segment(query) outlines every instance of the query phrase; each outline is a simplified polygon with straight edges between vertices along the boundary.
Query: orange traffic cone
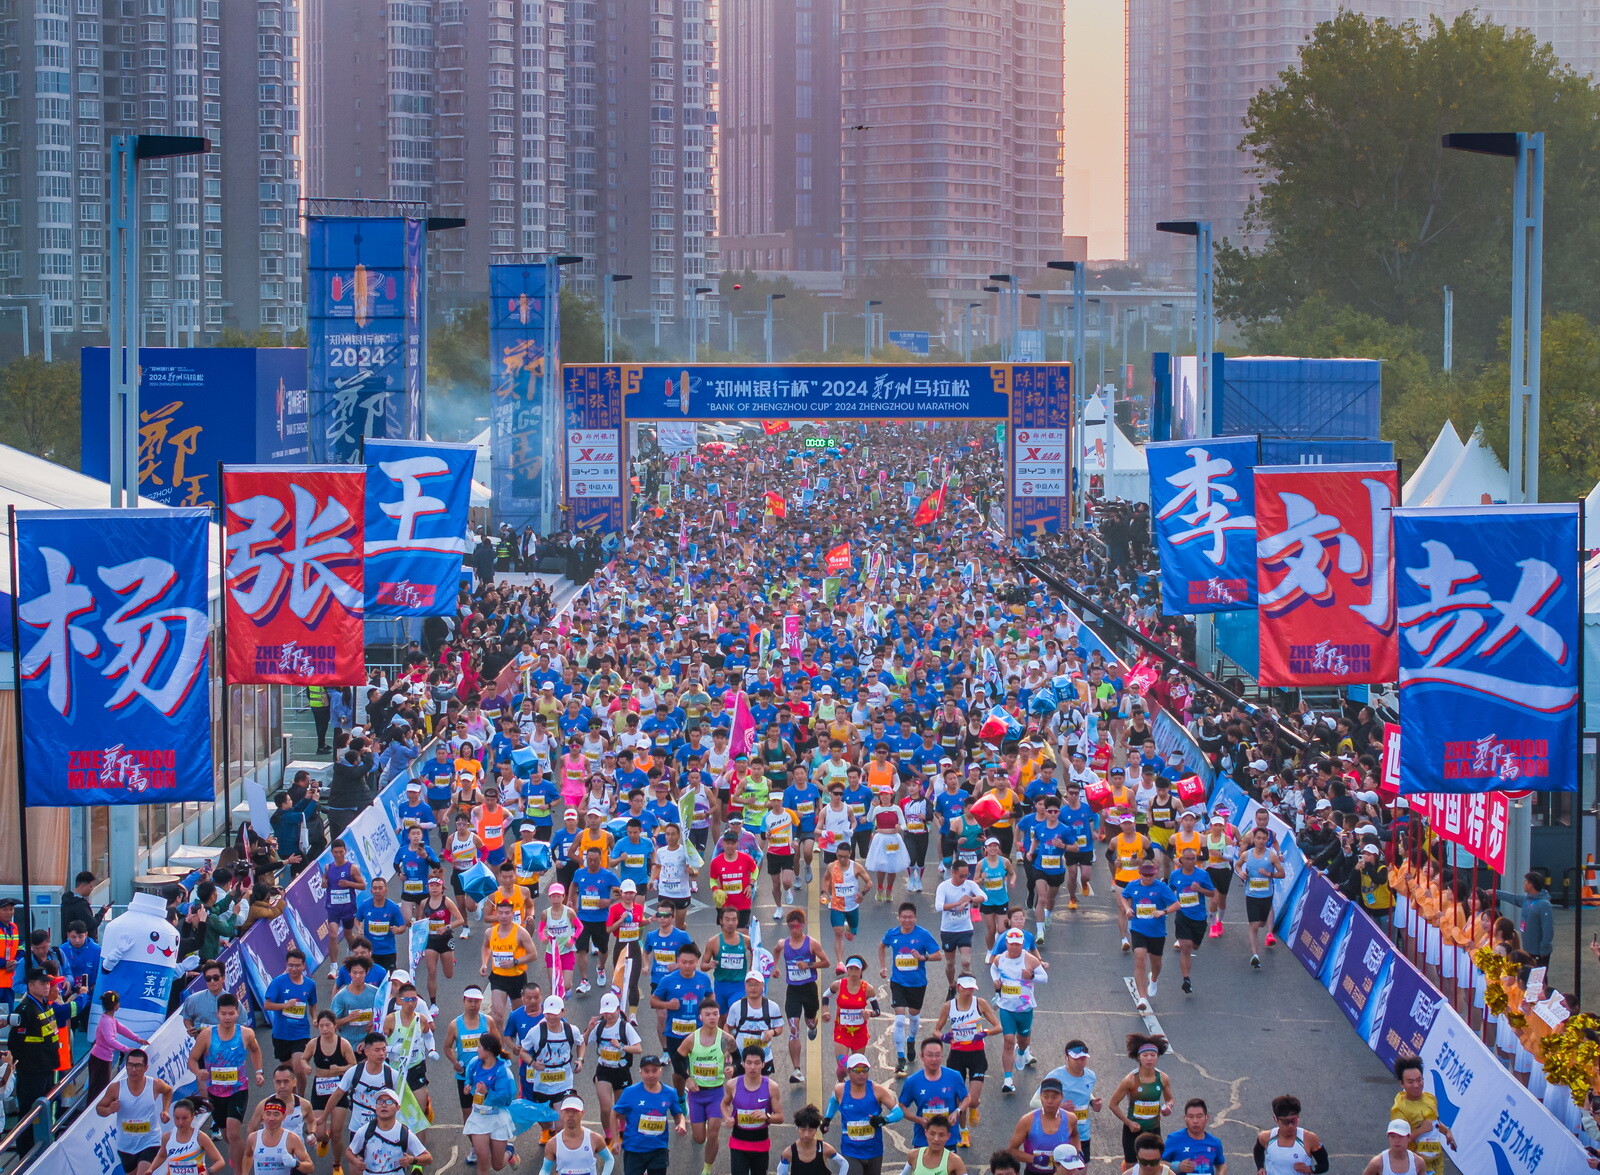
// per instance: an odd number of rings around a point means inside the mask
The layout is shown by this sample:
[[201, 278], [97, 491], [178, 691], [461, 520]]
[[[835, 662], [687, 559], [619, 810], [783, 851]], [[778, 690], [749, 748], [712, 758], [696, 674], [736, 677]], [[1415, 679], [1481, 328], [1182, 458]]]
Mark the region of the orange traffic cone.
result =
[[1597, 869], [1593, 853], [1586, 854], [1586, 861], [1582, 871], [1581, 901], [1585, 907], [1593, 907], [1600, 906], [1600, 881], [1597, 881]]

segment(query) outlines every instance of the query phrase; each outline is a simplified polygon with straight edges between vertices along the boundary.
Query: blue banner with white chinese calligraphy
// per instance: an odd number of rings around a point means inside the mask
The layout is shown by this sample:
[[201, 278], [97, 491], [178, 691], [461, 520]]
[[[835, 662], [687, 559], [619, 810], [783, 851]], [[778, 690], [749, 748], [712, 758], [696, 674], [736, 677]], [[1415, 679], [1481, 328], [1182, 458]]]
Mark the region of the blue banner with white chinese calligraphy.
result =
[[477, 452], [473, 446], [431, 442], [376, 440], [366, 442], [367, 469], [365, 490], [364, 585], [367, 617], [442, 616], [454, 611], [467, 542], [472, 475]]
[[551, 431], [559, 426], [554, 401], [557, 324], [549, 319], [556, 291], [546, 287], [558, 279], [558, 269], [542, 264], [498, 264], [490, 266], [490, 359], [492, 492], [491, 507], [495, 523], [508, 522], [517, 530], [530, 525], [542, 533], [551, 495], [560, 492], [549, 463]]
[[413, 227], [423, 223], [398, 217], [312, 217], [308, 218], [308, 383], [311, 456], [316, 463], [359, 464], [365, 437], [415, 439], [421, 435], [420, 401], [423, 349], [409, 340], [414, 318], [424, 312], [419, 302], [424, 292], [412, 283]]
[[23, 511], [16, 514], [17, 610], [20, 628], [21, 722], [28, 806], [83, 806], [210, 801], [214, 796], [209, 676], [208, 541], [210, 511], [201, 507], [136, 510]]
[[1256, 606], [1256, 539], [1254, 469], [1258, 458], [1259, 438], [1249, 436], [1152, 443], [1147, 446], [1153, 524], [1160, 557], [1163, 612], [1168, 615], [1214, 613]]
[[1399, 632], [1400, 786], [1402, 793], [1517, 790], [1577, 791], [1581, 600], [1578, 559], [1579, 517], [1576, 504], [1396, 509], [1394, 513], [1396, 605]]

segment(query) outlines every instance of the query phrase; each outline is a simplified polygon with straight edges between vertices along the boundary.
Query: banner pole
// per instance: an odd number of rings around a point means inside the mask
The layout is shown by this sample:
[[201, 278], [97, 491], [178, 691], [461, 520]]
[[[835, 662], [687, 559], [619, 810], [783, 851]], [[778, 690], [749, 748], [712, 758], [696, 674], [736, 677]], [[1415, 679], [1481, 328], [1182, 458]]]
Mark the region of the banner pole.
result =
[[219, 568], [220, 648], [218, 672], [221, 685], [222, 753], [222, 777], [225, 837], [231, 842], [233, 830], [231, 815], [231, 757], [232, 751], [230, 689], [228, 681], [228, 645], [226, 587], [227, 552], [226, 547], [227, 503], [223, 464], [220, 460], [217, 464], [218, 496], [218, 546]]
[[[1582, 761], [1584, 744], [1582, 715], [1585, 684], [1584, 658], [1582, 649], [1583, 629], [1583, 606], [1585, 586], [1585, 512], [1581, 503], [1576, 510], [1578, 539], [1576, 552], [1577, 572], [1578, 630], [1576, 634], [1577, 702], [1580, 720], [1575, 723], [1577, 748], [1575, 759], [1579, 774], [1573, 794], [1572, 815], [1574, 858], [1574, 918], [1572, 1007], [1581, 1007], [1583, 939], [1583, 892], [1586, 875], [1583, 847], [1583, 782]], [[1596, 754], [1600, 757], [1600, 739], [1596, 739]], [[1600, 794], [1591, 799], [1600, 804]]]
[[17, 513], [14, 505], [7, 505], [9, 542], [8, 547], [13, 595], [11, 618], [13, 689], [16, 753], [16, 780], [18, 805], [19, 857], [21, 872], [21, 899], [23, 914], [20, 930], [24, 943], [32, 928], [32, 918], [29, 839], [27, 816], [28, 804], [26, 792], [25, 743], [23, 735], [23, 707], [21, 667], [19, 541], [17, 530]]

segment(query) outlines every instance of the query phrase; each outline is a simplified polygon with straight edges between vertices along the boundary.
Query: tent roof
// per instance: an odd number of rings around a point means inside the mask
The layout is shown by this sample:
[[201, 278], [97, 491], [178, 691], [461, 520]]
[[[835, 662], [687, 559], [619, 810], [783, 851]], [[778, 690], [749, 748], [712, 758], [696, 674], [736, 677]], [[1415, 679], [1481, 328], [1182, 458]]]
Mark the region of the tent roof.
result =
[[1427, 506], [1461, 506], [1507, 502], [1510, 497], [1510, 477], [1484, 439], [1482, 426], [1478, 425], [1450, 469], [1421, 504]]
[[1402, 489], [1401, 500], [1404, 505], [1415, 505], [1425, 500], [1449, 471], [1465, 447], [1451, 420], [1446, 420], [1428, 453], [1406, 481]]
[[1115, 429], [1114, 472], [1146, 472], [1148, 467], [1143, 447], [1134, 442], [1113, 422], [1108, 422], [1105, 399], [1097, 392], [1087, 402], [1084, 411], [1084, 469], [1090, 473], [1097, 474], [1105, 472], [1105, 451], [1111, 439], [1107, 429]]

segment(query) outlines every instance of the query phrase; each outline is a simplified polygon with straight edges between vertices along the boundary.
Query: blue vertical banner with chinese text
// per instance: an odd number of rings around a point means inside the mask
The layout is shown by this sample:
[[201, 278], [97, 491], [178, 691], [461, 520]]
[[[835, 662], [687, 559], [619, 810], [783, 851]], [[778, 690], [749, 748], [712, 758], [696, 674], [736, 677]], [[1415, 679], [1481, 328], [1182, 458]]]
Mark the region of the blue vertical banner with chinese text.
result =
[[1160, 557], [1163, 613], [1170, 615], [1224, 612], [1255, 606], [1257, 591], [1255, 497], [1253, 471], [1258, 460], [1259, 438], [1247, 436], [1153, 443], [1146, 445], [1153, 521]]
[[364, 584], [367, 617], [433, 616], [450, 614], [455, 607], [465, 553], [475, 447], [467, 445], [373, 439], [366, 444], [367, 470], [365, 491]]
[[214, 796], [209, 676], [208, 541], [210, 510], [203, 508], [127, 510], [21, 511], [16, 514], [17, 605], [21, 639], [20, 661], [23, 757], [29, 806], [83, 806], [210, 801]]
[[1013, 440], [1011, 494], [1008, 506], [1009, 534], [1013, 537], [1063, 533], [1069, 526], [1071, 473], [1068, 460], [1073, 424], [1070, 368], [1066, 365], [1012, 364], [995, 366], [995, 371], [1003, 374], [1010, 397], [1009, 434]]
[[540, 531], [548, 496], [556, 492], [552, 471], [547, 468], [550, 430], [558, 426], [554, 405], [555, 329], [549, 319], [557, 292], [546, 287], [559, 271], [545, 264], [509, 263], [490, 265], [490, 351], [492, 503], [493, 518], [519, 529], [529, 525]]
[[413, 225], [419, 233], [424, 223], [399, 217], [312, 217], [308, 218], [308, 380], [311, 457], [317, 463], [360, 464], [365, 438], [418, 439], [423, 426], [420, 418], [423, 347], [409, 345], [414, 317], [419, 324], [425, 316], [424, 291], [413, 286]]
[[1395, 509], [1396, 608], [1399, 634], [1400, 791], [1457, 793], [1511, 790], [1577, 791], [1581, 600], [1579, 572], [1579, 507], [1574, 504], [1522, 505]]

